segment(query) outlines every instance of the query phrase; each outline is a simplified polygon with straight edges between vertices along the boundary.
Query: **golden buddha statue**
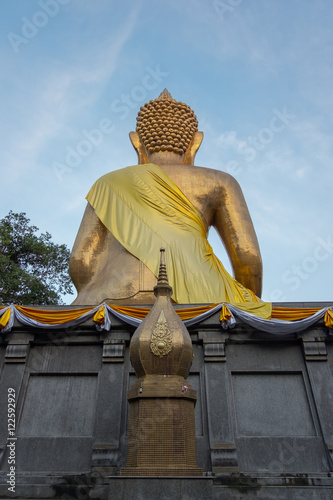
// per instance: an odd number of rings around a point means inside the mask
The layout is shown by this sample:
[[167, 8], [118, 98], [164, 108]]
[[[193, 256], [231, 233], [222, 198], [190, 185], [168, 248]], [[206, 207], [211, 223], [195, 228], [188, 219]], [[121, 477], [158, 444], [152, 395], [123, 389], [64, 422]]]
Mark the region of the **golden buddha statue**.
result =
[[[207, 168], [194, 166], [194, 159], [203, 138], [203, 132], [198, 132], [196, 115], [186, 104], [175, 101], [165, 88], [160, 97], [142, 106], [138, 114], [136, 132], [130, 132], [130, 139], [137, 152], [139, 164], [109, 173], [99, 179], [87, 194], [88, 203], [72, 251], [70, 261], [70, 274], [78, 293], [74, 304], [82, 305], [95, 304], [106, 300], [116, 304], [151, 304], [155, 301], [153, 289], [157, 282], [158, 270], [156, 255], [160, 246], [165, 248], [170, 284], [173, 289], [173, 300], [180, 303], [255, 302], [261, 294], [262, 280], [262, 262], [257, 239], [248, 209], [241, 188], [235, 179], [227, 173]], [[207, 240], [208, 229], [212, 226], [216, 229], [222, 240], [231, 262], [235, 277], [231, 277], [214, 254]]]

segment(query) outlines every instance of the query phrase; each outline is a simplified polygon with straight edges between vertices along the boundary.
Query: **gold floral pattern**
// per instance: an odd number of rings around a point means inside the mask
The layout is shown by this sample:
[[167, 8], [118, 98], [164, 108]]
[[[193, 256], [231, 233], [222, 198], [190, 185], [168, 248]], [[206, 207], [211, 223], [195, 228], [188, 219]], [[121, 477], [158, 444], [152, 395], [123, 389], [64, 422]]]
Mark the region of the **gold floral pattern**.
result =
[[172, 349], [172, 336], [168, 328], [166, 319], [163, 310], [162, 310], [159, 317], [155, 327], [151, 335], [150, 348], [153, 354], [157, 356], [162, 357], [170, 353]]

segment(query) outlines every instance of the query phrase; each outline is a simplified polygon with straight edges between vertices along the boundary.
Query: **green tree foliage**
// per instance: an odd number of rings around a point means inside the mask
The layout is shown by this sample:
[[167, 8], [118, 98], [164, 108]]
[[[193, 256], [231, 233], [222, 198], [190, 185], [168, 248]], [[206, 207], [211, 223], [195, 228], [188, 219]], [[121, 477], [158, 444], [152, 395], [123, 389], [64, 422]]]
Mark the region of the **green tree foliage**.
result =
[[29, 225], [30, 221], [24, 213], [10, 213], [0, 221], [0, 302], [5, 305], [12, 303], [22, 305], [32, 304], [36, 305], [59, 304], [63, 303], [61, 299], [62, 294], [73, 294], [71, 282], [68, 272], [68, 267], [70, 252], [66, 245], [59, 245], [51, 242], [51, 236], [48, 232], [38, 235], [39, 229], [35, 226]]

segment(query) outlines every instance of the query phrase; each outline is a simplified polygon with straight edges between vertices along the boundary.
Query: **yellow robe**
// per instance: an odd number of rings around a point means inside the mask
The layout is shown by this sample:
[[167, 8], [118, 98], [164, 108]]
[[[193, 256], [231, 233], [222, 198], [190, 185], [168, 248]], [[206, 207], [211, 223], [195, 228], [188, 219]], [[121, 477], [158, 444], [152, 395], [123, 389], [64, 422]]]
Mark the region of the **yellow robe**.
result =
[[247, 303], [258, 304], [259, 300], [252, 291], [247, 289], [233, 278], [224, 268], [219, 259], [215, 256], [211, 247], [207, 240], [205, 227], [198, 211], [160, 167], [153, 164], [132, 166], [106, 174], [96, 181], [86, 197], [101, 221], [107, 228], [128, 251], [140, 260], [157, 276], [159, 265], [159, 249], [163, 246], [166, 250], [166, 260], [169, 282], [173, 289], [172, 298], [178, 303], [214, 303], [227, 302], [232, 304]]

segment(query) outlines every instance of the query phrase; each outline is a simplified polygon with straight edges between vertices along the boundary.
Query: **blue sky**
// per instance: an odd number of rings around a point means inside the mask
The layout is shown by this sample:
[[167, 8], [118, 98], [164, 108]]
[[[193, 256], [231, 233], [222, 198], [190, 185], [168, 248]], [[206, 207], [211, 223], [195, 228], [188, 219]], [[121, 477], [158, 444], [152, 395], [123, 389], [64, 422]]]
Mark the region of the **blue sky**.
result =
[[[0, 218], [10, 211], [24, 212], [42, 232], [49, 231], [55, 241], [72, 247], [86, 203], [85, 196], [95, 180], [107, 172], [137, 163], [136, 154], [128, 139], [128, 132], [135, 129], [136, 115], [141, 105], [157, 96], [166, 86], [175, 99], [188, 103], [196, 113], [204, 139], [195, 164], [228, 172], [235, 176], [242, 188], [256, 229], [264, 264], [263, 299], [270, 301], [332, 301], [333, 241], [332, 217], [333, 97], [333, 6], [332, 0], [172, 0], [165, 2], [154, 0], [122, 0], [2, 0], [0, 5], [1, 67], [0, 93], [1, 111], [1, 139], [0, 162], [3, 182], [0, 203]], [[222, 245], [215, 235], [211, 233], [210, 238], [216, 253], [230, 271]]]

